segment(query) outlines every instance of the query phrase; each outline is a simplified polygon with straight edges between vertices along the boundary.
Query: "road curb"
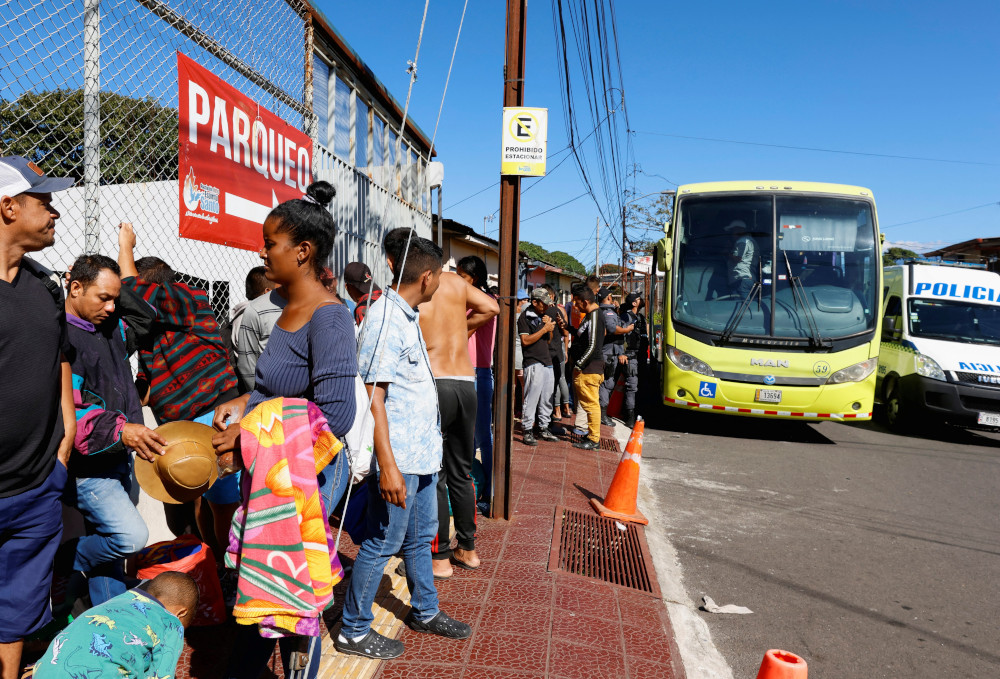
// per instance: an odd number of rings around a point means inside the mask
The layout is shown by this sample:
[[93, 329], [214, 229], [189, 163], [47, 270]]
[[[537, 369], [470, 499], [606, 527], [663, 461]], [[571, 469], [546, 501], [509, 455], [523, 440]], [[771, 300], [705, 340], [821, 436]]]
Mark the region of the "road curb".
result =
[[[647, 528], [646, 535], [663, 598], [675, 637], [675, 641], [687, 679], [733, 679], [732, 670], [714, 644], [707, 623], [698, 615], [696, 607], [683, 587], [683, 573], [673, 546], [665, 536]], [[656, 517], [661, 515], [655, 495], [652, 491], [648, 474], [640, 474], [640, 489], [638, 500], [639, 508], [650, 520], [653, 526]], [[631, 430], [622, 423], [615, 419], [614, 435], [623, 451]]]

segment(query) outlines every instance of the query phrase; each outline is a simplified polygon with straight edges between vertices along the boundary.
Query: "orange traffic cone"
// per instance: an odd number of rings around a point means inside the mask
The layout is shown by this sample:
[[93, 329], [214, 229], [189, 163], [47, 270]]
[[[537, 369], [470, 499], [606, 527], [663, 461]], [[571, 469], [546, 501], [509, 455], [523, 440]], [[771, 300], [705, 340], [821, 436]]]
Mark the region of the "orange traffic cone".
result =
[[637, 494], [644, 428], [644, 421], [640, 416], [637, 420], [603, 503], [594, 498], [589, 501], [600, 516], [648, 525], [648, 519], [637, 510]]
[[794, 654], [783, 650], [771, 649], [765, 653], [758, 675], [756, 679], [807, 679], [807, 664], [805, 660]]
[[609, 398], [609, 402], [606, 411], [608, 416], [616, 418], [621, 415], [622, 408], [624, 401], [625, 392], [624, 379], [619, 379], [616, 384]]

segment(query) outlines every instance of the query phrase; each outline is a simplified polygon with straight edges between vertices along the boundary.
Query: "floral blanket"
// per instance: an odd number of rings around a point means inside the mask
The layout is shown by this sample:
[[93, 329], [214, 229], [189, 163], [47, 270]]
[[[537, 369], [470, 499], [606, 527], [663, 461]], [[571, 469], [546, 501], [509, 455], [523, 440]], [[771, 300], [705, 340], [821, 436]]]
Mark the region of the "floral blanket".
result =
[[238, 595], [233, 614], [239, 624], [257, 624], [263, 637], [298, 635], [319, 636], [319, 616], [332, 601], [332, 589], [343, 577], [343, 571], [336, 553], [333, 536], [318, 488], [317, 475], [341, 452], [342, 444], [331, 432], [319, 408], [305, 399], [277, 398], [261, 403], [241, 420], [241, 447], [244, 466], [248, 473], [244, 474], [243, 503], [234, 516], [225, 565], [238, 570]]

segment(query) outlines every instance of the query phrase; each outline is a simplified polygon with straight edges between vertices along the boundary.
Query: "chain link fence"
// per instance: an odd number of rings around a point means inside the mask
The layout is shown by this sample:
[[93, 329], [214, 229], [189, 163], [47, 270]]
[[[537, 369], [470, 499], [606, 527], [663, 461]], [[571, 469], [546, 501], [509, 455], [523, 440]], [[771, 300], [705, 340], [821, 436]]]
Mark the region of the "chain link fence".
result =
[[[61, 272], [82, 252], [117, 253], [117, 223], [132, 221], [138, 235], [137, 256], [157, 255], [195, 284], [207, 289], [219, 317], [244, 298], [245, 273], [260, 262], [255, 253], [178, 237], [178, 111], [177, 52], [185, 54], [293, 126], [316, 138], [311, 92], [312, 30], [306, 6], [298, 0], [237, 0], [210, 4], [195, 0], [7, 0], [0, 23], [0, 155], [21, 155], [35, 161], [47, 174], [76, 178], [77, 186], [54, 196], [60, 215], [55, 246], [35, 255], [38, 261]], [[383, 229], [411, 225], [422, 235], [430, 235], [430, 219], [317, 145], [314, 157], [315, 176], [332, 182], [338, 190], [332, 211], [339, 230], [332, 266], [336, 272], [353, 259], [367, 262], [381, 281], [388, 279], [379, 245]]]

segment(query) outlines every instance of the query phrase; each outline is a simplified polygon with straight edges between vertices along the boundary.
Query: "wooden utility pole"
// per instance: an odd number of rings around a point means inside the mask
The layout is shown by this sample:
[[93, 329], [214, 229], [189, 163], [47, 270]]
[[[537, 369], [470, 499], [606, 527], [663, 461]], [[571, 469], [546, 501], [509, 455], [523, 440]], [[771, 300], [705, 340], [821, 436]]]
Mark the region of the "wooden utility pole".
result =
[[[499, 236], [499, 269], [500, 311], [497, 330], [498, 363], [494, 419], [495, 437], [493, 468], [493, 501], [491, 507], [491, 518], [511, 519], [511, 456], [514, 410], [515, 377], [514, 372], [514, 338], [516, 318], [516, 292], [518, 284], [519, 221], [520, 203], [520, 176], [503, 175], [501, 179]], [[504, 72], [503, 107], [523, 107], [524, 88], [525, 31], [527, 0], [507, 0], [506, 39], [506, 56]]]
[[598, 217], [596, 227], [596, 243], [595, 266], [595, 273], [599, 278], [601, 274], [600, 267], [600, 217]]
[[622, 300], [624, 303], [624, 298], [626, 294], [626, 268], [627, 256], [626, 249], [627, 245], [626, 224], [626, 208], [623, 204], [622, 209], [622, 242], [621, 265], [621, 269], [620, 273], [621, 279], [621, 288]]

